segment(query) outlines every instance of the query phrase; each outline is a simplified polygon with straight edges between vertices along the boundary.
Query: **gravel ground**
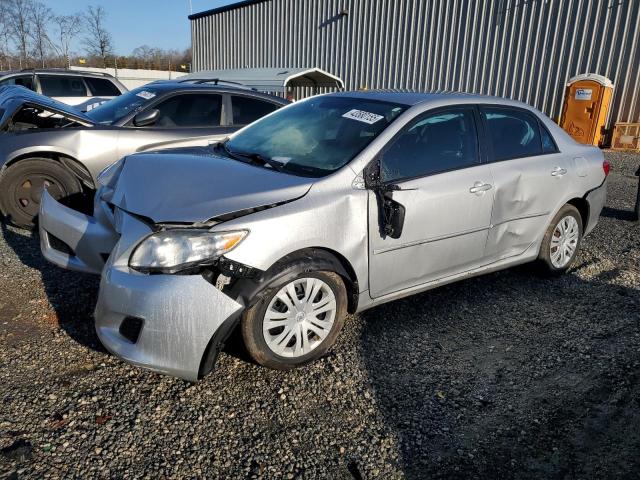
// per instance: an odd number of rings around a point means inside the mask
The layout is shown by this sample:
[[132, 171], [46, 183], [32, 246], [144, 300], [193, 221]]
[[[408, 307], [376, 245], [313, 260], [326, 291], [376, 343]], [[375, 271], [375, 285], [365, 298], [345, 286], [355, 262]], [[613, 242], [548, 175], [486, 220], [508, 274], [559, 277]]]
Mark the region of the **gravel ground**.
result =
[[138, 370], [106, 353], [94, 334], [91, 315], [98, 287], [95, 277], [63, 271], [42, 261], [36, 239], [4, 226], [0, 245], [0, 474], [9, 478], [194, 477], [221, 478], [564, 478], [639, 478], [640, 464], [640, 226], [630, 220], [637, 180], [633, 175], [640, 156], [607, 152], [613, 167], [609, 182], [609, 200], [598, 227], [586, 240], [575, 268], [567, 275], [549, 281], [522, 267], [458, 283], [382, 306], [350, 319], [331, 354], [314, 364], [292, 372], [270, 371], [247, 362], [233, 354], [222, 354], [215, 372], [196, 385]]

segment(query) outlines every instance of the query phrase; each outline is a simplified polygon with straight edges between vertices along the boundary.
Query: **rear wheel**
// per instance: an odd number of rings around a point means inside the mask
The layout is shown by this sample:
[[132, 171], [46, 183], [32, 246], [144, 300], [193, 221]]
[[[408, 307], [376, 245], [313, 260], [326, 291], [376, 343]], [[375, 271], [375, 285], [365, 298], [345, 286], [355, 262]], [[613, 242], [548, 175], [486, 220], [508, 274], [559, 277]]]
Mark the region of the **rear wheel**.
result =
[[580, 213], [573, 205], [567, 204], [561, 208], [549, 226], [543, 239], [538, 259], [540, 264], [546, 272], [553, 274], [560, 274], [569, 269], [575, 260], [578, 252], [583, 233], [582, 220]]
[[50, 195], [57, 200], [68, 198], [81, 193], [82, 187], [78, 179], [62, 165], [54, 160], [43, 158], [33, 158], [22, 160], [11, 166], [6, 170], [0, 181], [0, 212], [13, 224], [20, 227], [30, 229], [34, 228], [40, 205], [43, 189], [46, 188]]
[[306, 364], [322, 356], [334, 343], [344, 323], [347, 307], [346, 289], [340, 276], [331, 271], [303, 272], [295, 278], [269, 286], [261, 300], [245, 312], [242, 321], [242, 333], [247, 350], [255, 361], [270, 368], [285, 370]]

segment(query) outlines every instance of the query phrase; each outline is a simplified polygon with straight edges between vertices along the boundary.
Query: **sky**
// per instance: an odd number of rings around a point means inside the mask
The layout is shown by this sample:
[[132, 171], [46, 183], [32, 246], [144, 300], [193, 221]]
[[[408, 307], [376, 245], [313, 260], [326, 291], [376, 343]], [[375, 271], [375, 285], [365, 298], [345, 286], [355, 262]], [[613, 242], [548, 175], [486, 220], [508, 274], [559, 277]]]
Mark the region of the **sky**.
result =
[[[120, 55], [129, 55], [134, 48], [145, 44], [157, 48], [182, 50], [189, 47], [191, 43], [189, 22], [188, 17], [191, 5], [194, 13], [234, 3], [238, 0], [40, 0], [45, 4], [57, 15], [64, 14], [70, 14], [86, 10], [88, 5], [101, 6], [105, 9], [107, 28], [111, 32], [116, 53]], [[79, 39], [73, 49], [78, 53], [82, 53], [82, 48]]]

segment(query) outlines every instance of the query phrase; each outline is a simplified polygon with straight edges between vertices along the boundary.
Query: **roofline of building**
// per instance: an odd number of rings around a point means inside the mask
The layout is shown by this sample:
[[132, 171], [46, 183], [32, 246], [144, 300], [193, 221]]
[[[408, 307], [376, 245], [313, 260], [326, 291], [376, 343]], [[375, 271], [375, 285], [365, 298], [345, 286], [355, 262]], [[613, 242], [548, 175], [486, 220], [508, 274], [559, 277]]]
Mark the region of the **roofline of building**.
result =
[[188, 20], [192, 20], [233, 10], [262, 2], [266, 0], [242, 0], [228, 5], [204, 11], [192, 14], [188, 16]]

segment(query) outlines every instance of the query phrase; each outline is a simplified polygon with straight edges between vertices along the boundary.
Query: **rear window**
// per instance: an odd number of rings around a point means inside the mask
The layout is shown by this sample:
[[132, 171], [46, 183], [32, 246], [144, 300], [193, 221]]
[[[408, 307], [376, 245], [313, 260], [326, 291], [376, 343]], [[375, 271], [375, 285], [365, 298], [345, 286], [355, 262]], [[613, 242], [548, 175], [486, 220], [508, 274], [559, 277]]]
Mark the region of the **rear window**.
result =
[[43, 94], [52, 97], [83, 97], [87, 96], [86, 86], [80, 77], [75, 77], [60, 75], [39, 75], [40, 86]]
[[110, 80], [106, 79], [89, 77], [85, 77], [84, 79], [88, 86], [92, 95], [95, 96], [119, 96], [121, 93], [115, 85]]
[[486, 121], [488, 131], [493, 150], [493, 158], [497, 161], [538, 155], [542, 154], [542, 145], [538, 120], [534, 115], [518, 109], [504, 108], [482, 107], [482, 113]]
[[551, 135], [546, 128], [542, 125], [540, 125], [541, 136], [542, 140], [542, 145], [543, 153], [554, 153], [558, 152], [557, 146]]
[[23, 86], [29, 89], [34, 90], [33, 85], [33, 75], [22, 75], [8, 78], [0, 81], [0, 86], [5, 86], [14, 85]]
[[276, 110], [278, 106], [270, 102], [242, 96], [231, 96], [232, 109], [233, 115], [233, 125], [246, 125]]

